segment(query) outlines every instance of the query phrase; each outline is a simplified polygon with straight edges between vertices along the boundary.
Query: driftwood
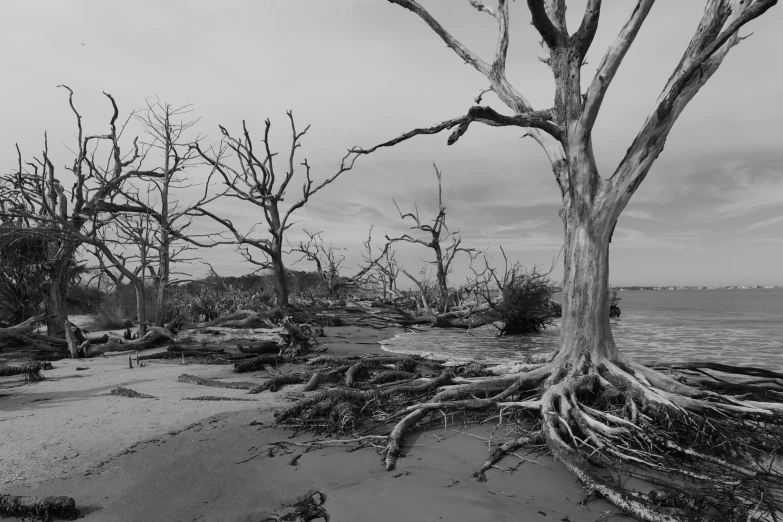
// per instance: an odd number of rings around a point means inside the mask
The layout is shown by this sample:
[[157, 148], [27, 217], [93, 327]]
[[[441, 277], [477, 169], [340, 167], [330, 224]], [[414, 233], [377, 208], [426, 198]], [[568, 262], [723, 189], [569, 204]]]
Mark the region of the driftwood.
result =
[[273, 392], [275, 392], [285, 385], [292, 384], [299, 384], [305, 382], [305, 376], [301, 374], [294, 374], [290, 375], [280, 375], [272, 378], [260, 385], [253, 388], [249, 393], [256, 394], [266, 390]]
[[121, 387], [110, 390], [110, 394], [116, 396], [120, 396], [132, 398], [157, 398], [147, 394], [140, 393], [130, 389]]
[[199, 344], [201, 343], [220, 344], [238, 341], [251, 342], [270, 342], [283, 343], [284, 341], [280, 334], [283, 330], [280, 328], [255, 329], [257, 328], [244, 329], [223, 327], [201, 327], [193, 329], [187, 329], [179, 333], [174, 340], [179, 344]]
[[256, 354], [260, 355], [263, 354], [274, 354], [280, 352], [281, 347], [278, 343], [271, 341], [266, 341], [256, 345], [252, 345], [245, 347], [241, 345], [236, 346], [241, 353]]
[[234, 365], [234, 371], [237, 373], [243, 373], [255, 371], [263, 369], [265, 365], [275, 364], [283, 361], [282, 357], [275, 355], [262, 355], [245, 361], [239, 362]]
[[76, 520], [80, 515], [73, 498], [64, 496], [42, 497], [8, 495], [0, 494], [0, 516], [5, 517], [34, 520]]
[[241, 398], [226, 397], [218, 396], [199, 396], [197, 397], [187, 397], [180, 399], [183, 400], [212, 401], [254, 401], [257, 399]]
[[28, 345], [40, 350], [55, 351], [61, 351], [53, 348], [35, 337], [38, 335], [34, 332], [34, 324], [44, 320], [45, 316], [43, 314], [28, 319], [17, 325], [5, 328], [0, 328], [0, 341], [9, 340]]
[[8, 366], [0, 367], [0, 377], [19, 375], [24, 375], [24, 380], [34, 382], [44, 380], [44, 378], [40, 373], [41, 370], [47, 369], [51, 369], [52, 367], [50, 363], [34, 363], [30, 364], [26, 364], [18, 366]]
[[249, 310], [239, 310], [233, 313], [219, 317], [213, 320], [199, 323], [191, 323], [183, 325], [183, 329], [197, 329], [213, 327], [236, 328], [245, 328], [262, 327], [262, 325], [268, 324], [269, 320], [278, 313], [276, 310], [265, 312], [257, 312]]
[[178, 377], [179, 382], [206, 386], [233, 389], [243, 389], [250, 390], [254, 389], [257, 385], [256, 383], [248, 382], [225, 382], [212, 379], [208, 379], [186, 374], [183, 374]]

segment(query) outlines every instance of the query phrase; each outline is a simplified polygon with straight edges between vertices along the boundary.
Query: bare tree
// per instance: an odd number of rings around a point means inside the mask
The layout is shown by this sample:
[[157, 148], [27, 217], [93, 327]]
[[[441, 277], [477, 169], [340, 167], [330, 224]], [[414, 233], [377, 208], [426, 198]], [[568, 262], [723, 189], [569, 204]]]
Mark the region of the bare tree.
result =
[[[0, 188], [0, 199], [6, 200], [5, 215], [29, 221], [32, 230], [49, 238], [48, 271], [45, 320], [49, 336], [63, 337], [66, 333], [65, 324], [67, 320], [65, 301], [68, 288], [68, 272], [78, 248], [85, 243], [109, 249], [99, 238], [99, 231], [119, 213], [145, 212], [143, 208], [129, 204], [115, 202], [114, 198], [126, 183], [150, 176], [149, 172], [139, 170], [139, 164], [143, 158], [137, 140], [133, 141], [130, 153], [123, 154], [120, 144], [121, 129], [116, 128], [120, 110], [111, 95], [104, 93], [110, 101], [113, 111], [109, 124], [109, 134], [85, 136], [82, 125], [82, 118], [74, 104], [72, 90], [66, 86], [60, 86], [69, 91], [69, 104], [76, 119], [78, 132], [72, 167], [67, 167], [75, 181], [70, 191], [66, 191], [59, 178], [49, 153], [48, 140], [45, 133], [42, 156], [24, 164], [18, 147], [18, 165], [16, 173], [4, 176]], [[102, 143], [108, 143], [106, 165], [100, 164], [97, 154]], [[68, 208], [69, 199], [73, 208]]]
[[[197, 156], [193, 148], [189, 146], [192, 140], [186, 141], [185, 134], [200, 120], [196, 119], [183, 120], [194, 111], [191, 104], [175, 107], [156, 98], [147, 100], [147, 108], [137, 115], [147, 134], [147, 145], [162, 156], [162, 166], [159, 170], [160, 175], [151, 179], [159, 196], [159, 202], [154, 213], [159, 224], [155, 249], [158, 257], [157, 272], [154, 277], [157, 285], [156, 309], [160, 311], [164, 310], [167, 292], [172, 280], [172, 264], [176, 262], [189, 262], [194, 260], [182, 257], [184, 253], [194, 246], [207, 246], [198, 240], [198, 235], [188, 233], [187, 228], [191, 225], [190, 205], [186, 206], [176, 199], [174, 192], [194, 186], [190, 180], [182, 177], [182, 173], [193, 165]], [[126, 193], [126, 197], [137, 204], [144, 204], [138, 193]], [[205, 195], [199, 202], [207, 201]], [[152, 207], [147, 202], [146, 206], [152, 211]]]
[[[434, 262], [439, 293], [438, 308], [439, 313], [445, 313], [449, 306], [449, 298], [448, 275], [451, 271], [453, 261], [457, 253], [462, 252], [474, 257], [478, 253], [477, 249], [461, 247], [462, 239], [458, 231], [454, 232], [449, 231], [446, 221], [446, 208], [443, 203], [442, 194], [442, 172], [433, 164], [438, 182], [438, 213], [431, 223], [422, 223], [416, 205], [414, 213], [403, 213], [395, 201], [394, 202], [401, 219], [411, 218], [416, 224], [410, 229], [427, 233], [431, 236], [426, 240], [415, 238], [407, 234], [396, 238], [386, 238], [391, 242], [402, 241], [422, 245], [433, 250], [435, 257]], [[403, 272], [420, 287], [422, 283], [403, 270]]]
[[[456, 409], [528, 410], [538, 421], [532, 433], [497, 448], [475, 474], [480, 477], [511, 449], [544, 440], [554, 455], [583, 482], [591, 493], [602, 497], [634, 517], [646, 521], [778, 519], [783, 483], [775, 455], [783, 443], [781, 391], [781, 372], [713, 363], [659, 364], [655, 369], [633, 362], [618, 351], [609, 324], [609, 247], [613, 229], [620, 215], [662, 151], [669, 132], [687, 105], [718, 69], [731, 49], [742, 40], [737, 31], [772, 7], [776, 0], [709, 0], [694, 35], [647, 118], [619, 164], [608, 177], [602, 177], [596, 164], [591, 137], [597, 116], [616, 73], [652, 7], [654, 0], [636, 0], [619, 34], [605, 52], [585, 93], [581, 86], [581, 70], [598, 28], [602, 0], [588, 0], [580, 26], [574, 31], [567, 30], [564, 0], [527, 0], [527, 9], [546, 51], [544, 62], [551, 68], [555, 87], [553, 107], [537, 111], [505, 76], [510, 33], [508, 0], [499, 0], [491, 6], [479, 0], [469, 0], [470, 5], [496, 22], [499, 34], [494, 59], [489, 63], [459, 41], [416, 0], [389, 0], [421, 18], [450, 49], [487, 79], [489, 88], [512, 113], [507, 115], [477, 103], [461, 116], [436, 125], [412, 130], [362, 153], [397, 144], [415, 136], [452, 129], [448, 144], [456, 143], [474, 123], [520, 128], [542, 146], [549, 159], [562, 196], [565, 243], [561, 345], [552, 359], [535, 361], [522, 372], [508, 376], [487, 378], [441, 389], [433, 399], [433, 390], [448, 382], [448, 375], [422, 384], [421, 402], [392, 415], [393, 419], [404, 415], [389, 436], [386, 453], [387, 469], [393, 468], [405, 430], [426, 418], [432, 412]], [[762, 379], [726, 382], [707, 373], [704, 368]], [[646, 483], [641, 492], [624, 488], [630, 477]], [[326, 392], [315, 399], [321, 402], [332, 397]], [[303, 409], [301, 404], [279, 416]]]
[[[243, 120], [243, 136], [237, 140], [224, 127], [220, 127], [224, 138], [217, 150], [202, 150], [198, 143], [192, 145], [201, 157], [219, 173], [227, 188], [219, 194], [220, 198], [236, 199], [257, 207], [263, 219], [251, 227], [243, 227], [244, 232], [230, 220], [221, 217], [204, 202], [197, 205], [189, 214], [209, 217], [224, 228], [229, 238], [213, 244], [232, 244], [237, 246], [245, 259], [262, 269], [271, 270], [275, 277], [277, 302], [278, 306], [286, 306], [289, 300], [289, 290], [283, 257], [286, 231], [292, 226], [291, 215], [306, 204], [313, 195], [334, 181], [343, 173], [351, 169], [358, 155], [352, 150], [343, 157], [336, 173], [315, 185], [311, 179], [310, 166], [306, 159], [300, 165], [304, 167], [305, 177], [301, 197], [285, 209], [281, 205], [296, 171], [295, 162], [296, 151], [301, 145], [301, 140], [310, 127], [297, 131], [292, 112], [288, 111], [292, 134], [291, 143], [285, 166], [285, 172], [281, 174], [276, 168], [269, 138], [271, 123], [267, 118], [261, 151], [256, 150], [246, 125]], [[267, 237], [249, 237], [259, 227], [266, 228]], [[261, 252], [263, 259], [253, 258], [250, 247]], [[235, 165], [229, 165], [229, 157], [233, 153]]]
[[293, 253], [302, 254], [298, 262], [305, 260], [313, 262], [316, 266], [316, 271], [320, 276], [326, 288], [329, 297], [335, 296], [338, 290], [343, 284], [339, 272], [346, 257], [339, 252], [346, 250], [334, 246], [333, 244], [325, 244], [321, 235], [323, 232], [311, 233], [304, 229], [304, 231], [308, 238], [307, 242], [301, 241], [295, 246], [291, 246], [289, 253]]

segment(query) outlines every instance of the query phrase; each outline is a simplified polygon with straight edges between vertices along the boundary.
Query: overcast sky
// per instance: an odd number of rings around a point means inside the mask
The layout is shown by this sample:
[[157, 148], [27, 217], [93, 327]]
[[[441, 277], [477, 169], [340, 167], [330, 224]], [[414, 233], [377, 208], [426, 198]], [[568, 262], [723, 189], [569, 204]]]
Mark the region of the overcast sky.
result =
[[[284, 111], [291, 108], [300, 126], [311, 125], [298, 156], [309, 160], [315, 180], [332, 174], [345, 150], [356, 145], [368, 147], [411, 129], [463, 115], [487, 80], [459, 60], [418, 17], [383, 0], [47, 1], [4, 1], [0, 23], [3, 81], [0, 86], [4, 106], [0, 120], [0, 158], [4, 172], [15, 169], [17, 142], [27, 157], [41, 150], [43, 131], [47, 129], [58, 169], [72, 161], [64, 145], [74, 144], [74, 121], [60, 83], [72, 87], [88, 133], [104, 133], [111, 109], [101, 91], [112, 93], [125, 117], [153, 94], [175, 106], [191, 102], [200, 121], [194, 130], [209, 143], [219, 139], [218, 123], [236, 132], [244, 119], [260, 139], [266, 117], [273, 122], [273, 145], [284, 154], [291, 135]], [[783, 8], [776, 7], [741, 31], [755, 34], [731, 51], [721, 68], [680, 117], [659, 159], [619, 220], [611, 245], [611, 283], [684, 285], [783, 284], [783, 129], [781, 60]], [[446, 146], [447, 134], [419, 138], [360, 159], [354, 169], [313, 199], [291, 231], [324, 231], [324, 237], [348, 251], [348, 267], [354, 267], [369, 224], [375, 224], [376, 236], [402, 234], [407, 230], [396, 213], [392, 197], [407, 211], [417, 202], [422, 218], [434, 215], [437, 198], [433, 162], [443, 171], [444, 196], [450, 228], [461, 231], [464, 244], [487, 249], [497, 261], [501, 244], [512, 260], [548, 268], [562, 246], [562, 224], [558, 218], [559, 192], [544, 153], [518, 130], [474, 127], [455, 146]], [[700, 18], [704, 1], [658, 0], [610, 88], [592, 140], [602, 175], [610, 175], [630, 144], [686, 46]], [[524, 1], [512, 2], [509, 80], [540, 110], [551, 106], [554, 88], [549, 69], [538, 60], [541, 50]], [[457, 38], [489, 60], [496, 42], [494, 20], [459, 0], [421, 1]], [[606, 0], [599, 28], [582, 75], [588, 83], [604, 51], [626, 18], [633, 1]], [[238, 275], [252, 270], [231, 248], [203, 253], [221, 275]], [[249, 227], [258, 218], [255, 208], [218, 204], [214, 209]], [[405, 247], [398, 256], [412, 273], [421, 267], [429, 252]], [[576, 28], [585, 4], [569, 1], [569, 27]], [[464, 263], [458, 265], [453, 280], [457, 284], [467, 273]], [[499, 101], [487, 94], [485, 101], [502, 111]], [[194, 169], [192, 176], [203, 180], [205, 172]]]

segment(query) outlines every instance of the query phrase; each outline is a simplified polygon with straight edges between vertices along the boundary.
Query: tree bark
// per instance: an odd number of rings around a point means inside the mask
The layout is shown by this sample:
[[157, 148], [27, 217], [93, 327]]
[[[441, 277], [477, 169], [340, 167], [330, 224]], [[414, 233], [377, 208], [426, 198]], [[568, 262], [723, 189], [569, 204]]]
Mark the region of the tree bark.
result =
[[45, 322], [48, 335], [52, 337], [65, 338], [65, 324], [67, 320], [66, 300], [68, 285], [67, 271], [71, 260], [70, 256], [56, 260], [52, 263], [45, 301], [45, 309], [46, 313]]
[[286, 273], [282, 257], [281, 244], [270, 257], [271, 259], [273, 272], [275, 280], [277, 305], [279, 307], [286, 306], [289, 302], [289, 294]]
[[570, 358], [589, 355], [594, 362], [603, 358], [616, 359], [618, 354], [609, 323], [609, 251], [611, 228], [588, 217], [580, 217], [577, 209], [570, 209], [566, 214], [565, 251], [563, 289], [563, 302], [561, 332], [561, 347], [558, 358]]
[[436, 254], [437, 278], [439, 289], [439, 298], [438, 309], [439, 313], [445, 313], [448, 308], [449, 295], [446, 269], [444, 265], [443, 256], [440, 246], [438, 242], [433, 241], [433, 248]]
[[134, 285], [136, 296], [137, 317], [138, 325], [137, 329], [139, 338], [143, 337], [146, 333], [147, 329], [146, 298], [146, 288], [145, 290], [143, 279], [140, 281], [134, 281]]

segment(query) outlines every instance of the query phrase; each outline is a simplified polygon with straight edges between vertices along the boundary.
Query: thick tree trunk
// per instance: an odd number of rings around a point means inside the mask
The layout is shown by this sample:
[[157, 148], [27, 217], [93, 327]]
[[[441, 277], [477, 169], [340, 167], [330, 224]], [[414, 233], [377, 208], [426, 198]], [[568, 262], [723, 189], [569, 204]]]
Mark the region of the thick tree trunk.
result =
[[65, 338], [65, 324], [67, 320], [66, 301], [68, 286], [68, 280], [67, 273], [70, 262], [70, 255], [68, 257], [54, 261], [50, 270], [50, 274], [47, 291], [45, 299], [45, 307], [46, 315], [45, 320], [48, 335], [54, 337]]
[[567, 212], [566, 221], [562, 319], [561, 330], [561, 347], [558, 356], [560, 360], [580, 358], [588, 354], [593, 362], [603, 358], [618, 359], [618, 351], [614, 341], [609, 322], [609, 249], [612, 228], [603, 223], [596, 222], [590, 218], [578, 217], [578, 210], [572, 209]]
[[282, 252], [278, 250], [271, 258], [273, 268], [273, 272], [275, 280], [276, 290], [277, 306], [282, 307], [287, 305], [289, 301], [288, 287], [286, 275], [282, 257]]

